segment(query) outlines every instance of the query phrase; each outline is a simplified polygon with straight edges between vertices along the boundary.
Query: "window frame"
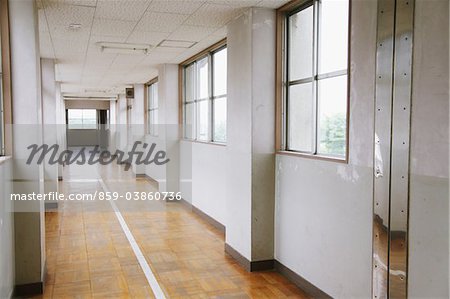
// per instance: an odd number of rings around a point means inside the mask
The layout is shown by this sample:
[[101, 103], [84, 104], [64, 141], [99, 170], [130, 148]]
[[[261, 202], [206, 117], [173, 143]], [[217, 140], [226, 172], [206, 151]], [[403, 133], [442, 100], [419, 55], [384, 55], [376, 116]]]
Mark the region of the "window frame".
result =
[[1, 58], [0, 69], [1, 74], [0, 83], [2, 85], [0, 89], [1, 94], [0, 107], [2, 115], [0, 118], [0, 157], [5, 156], [11, 156], [13, 152], [12, 143], [12, 130], [11, 132], [12, 118], [11, 75], [11, 60], [10, 43], [9, 24], [8, 1], [0, 0], [0, 38]]
[[[321, 74], [318, 68], [318, 60], [319, 49], [318, 42], [320, 31], [319, 25], [320, 21], [319, 11], [314, 4], [321, 0], [294, 0], [277, 9], [277, 25], [276, 74], [276, 122], [275, 153], [283, 155], [289, 155], [306, 158], [338, 162], [348, 164], [349, 159], [350, 104], [350, 88], [351, 76], [350, 72], [351, 58], [351, 38], [352, 0], [348, 0], [348, 28], [347, 61], [347, 68], [345, 72], [347, 76], [346, 120], [345, 141], [346, 146], [344, 156], [336, 156], [318, 153], [318, 143], [319, 125], [318, 121], [319, 107], [319, 95], [317, 94], [319, 81], [327, 78], [334, 78], [343, 75], [342, 70]], [[288, 111], [287, 107], [288, 101], [288, 91], [291, 81], [288, 81], [289, 71], [288, 49], [289, 17], [311, 6], [314, 6], [313, 42], [313, 73], [310, 79], [314, 86], [313, 102], [314, 108], [314, 151], [311, 153], [293, 150], [288, 148]], [[293, 81], [305, 81], [302, 79]]]
[[[99, 128], [99, 124], [98, 109], [84, 108], [70, 108], [68, 109], [67, 110], [67, 126], [68, 130], [98, 130]], [[69, 116], [70, 110], [94, 110], [95, 112], [95, 128], [84, 128], [83, 125], [84, 127], [83, 119], [84, 121], [83, 115], [81, 119], [82, 121], [81, 125], [82, 127], [80, 128], [71, 128], [69, 123], [70, 119]]]
[[[149, 97], [148, 93], [150, 88], [159, 82], [157, 77], [156, 77], [146, 83], [145, 86], [144, 111], [145, 109], [145, 132], [149, 135], [154, 137], [158, 137], [158, 130], [152, 131], [150, 122], [151, 120], [151, 111], [158, 111], [159, 114], [159, 91], [158, 92], [158, 108], [150, 108], [149, 105]], [[156, 123], [152, 125], [159, 125]], [[158, 121], [159, 119], [159, 115], [158, 116]]]
[[[181, 135], [181, 139], [186, 141], [210, 144], [215, 145], [226, 146], [226, 142], [214, 140], [214, 103], [216, 99], [227, 97], [228, 93], [217, 96], [214, 95], [214, 62], [213, 60], [214, 54], [227, 48], [226, 38], [225, 38], [188, 59], [179, 64], [179, 122], [182, 128]], [[204, 58], [208, 58], [208, 97], [203, 99], [193, 99], [189, 102], [186, 101], [185, 89], [186, 83], [185, 69]], [[209, 125], [208, 130], [208, 140], [203, 140], [198, 138], [199, 132], [197, 112], [199, 108], [198, 102], [207, 101], [209, 109], [208, 121]], [[195, 135], [191, 138], [186, 138], [185, 113], [187, 103], [194, 106], [195, 111], [194, 115], [195, 127], [193, 131]], [[194, 70], [195, 78], [198, 73]], [[195, 87], [198, 82], [194, 82]]]

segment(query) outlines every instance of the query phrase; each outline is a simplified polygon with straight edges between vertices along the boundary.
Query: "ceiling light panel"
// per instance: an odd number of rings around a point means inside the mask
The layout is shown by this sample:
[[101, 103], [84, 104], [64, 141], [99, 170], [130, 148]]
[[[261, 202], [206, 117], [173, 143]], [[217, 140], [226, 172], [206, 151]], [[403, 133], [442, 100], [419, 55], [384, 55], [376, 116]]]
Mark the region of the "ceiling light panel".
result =
[[97, 4], [96, 14], [96, 18], [100, 18], [120, 20], [137, 21], [140, 19], [146, 10], [149, 4], [149, 1], [143, 0], [122, 0], [118, 1], [104, 0], [99, 0]]
[[177, 40], [164, 40], [157, 46], [161, 47], [174, 48], [186, 48], [184, 49], [190, 48], [196, 43], [191, 41]]

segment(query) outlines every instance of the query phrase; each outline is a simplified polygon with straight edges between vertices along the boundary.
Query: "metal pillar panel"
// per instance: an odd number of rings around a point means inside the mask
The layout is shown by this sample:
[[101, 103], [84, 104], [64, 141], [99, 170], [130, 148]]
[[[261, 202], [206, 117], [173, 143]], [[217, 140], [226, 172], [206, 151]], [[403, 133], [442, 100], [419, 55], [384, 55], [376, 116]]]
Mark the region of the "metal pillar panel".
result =
[[378, 0], [378, 19], [375, 118], [374, 194], [373, 249], [373, 298], [407, 298], [407, 279], [408, 247], [407, 239], [408, 231], [409, 171], [410, 127], [411, 101], [412, 55], [414, 0]]
[[393, 64], [394, 40], [395, 8], [395, 0], [378, 0], [378, 9], [377, 47], [376, 70], [375, 128], [374, 175], [373, 240], [373, 283], [372, 287], [373, 299], [388, 298], [389, 243], [390, 174], [392, 98]]
[[414, 0], [397, 0], [396, 8], [394, 63], [393, 99], [392, 122], [391, 183], [390, 227], [389, 274], [389, 298], [407, 298], [407, 271], [408, 243], [407, 238], [408, 230], [409, 174], [410, 125], [411, 105], [412, 51], [414, 4]]

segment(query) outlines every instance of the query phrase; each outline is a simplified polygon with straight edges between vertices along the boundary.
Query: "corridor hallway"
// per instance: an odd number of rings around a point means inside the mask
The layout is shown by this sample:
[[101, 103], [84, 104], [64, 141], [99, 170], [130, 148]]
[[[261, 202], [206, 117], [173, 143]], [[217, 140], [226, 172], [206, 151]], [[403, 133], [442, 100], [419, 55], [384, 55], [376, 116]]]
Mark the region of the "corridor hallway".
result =
[[[247, 272], [224, 252], [224, 236], [221, 232], [192, 212], [185, 203], [177, 202], [162, 202], [150, 201], [128, 202], [124, 199], [115, 203], [144, 256], [166, 298], [307, 298], [306, 294], [279, 274], [274, 272]], [[57, 210], [46, 213], [46, 240], [47, 274], [43, 298], [154, 298], [154, 292], [147, 279], [112, 207], [108, 201], [70, 201], [60, 202]], [[103, 166], [72, 165], [65, 167], [64, 180], [60, 182], [60, 191], [66, 195], [70, 193], [87, 194], [103, 191], [102, 180], [108, 191], [121, 193], [138, 191], [156, 192], [154, 183], [144, 178], [135, 178], [131, 171], [125, 171], [123, 166], [113, 165]]]

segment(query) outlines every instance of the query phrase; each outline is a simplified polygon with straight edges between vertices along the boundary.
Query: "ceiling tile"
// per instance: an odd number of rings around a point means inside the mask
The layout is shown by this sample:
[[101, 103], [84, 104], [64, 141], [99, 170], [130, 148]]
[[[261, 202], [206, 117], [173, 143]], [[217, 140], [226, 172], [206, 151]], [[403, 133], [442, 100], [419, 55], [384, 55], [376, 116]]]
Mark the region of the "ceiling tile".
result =
[[[70, 33], [86, 34], [89, 35], [94, 15], [95, 8], [93, 7], [80, 6], [66, 5], [50, 5], [45, 10], [45, 14], [47, 18], [49, 29], [52, 36], [55, 34], [64, 35]], [[75, 31], [69, 29], [69, 24], [80, 24], [81, 28]]]
[[56, 38], [52, 38], [53, 43], [55, 50], [55, 54], [58, 56], [55, 58], [58, 58], [70, 55], [77, 54], [81, 54], [83, 55], [83, 57], [86, 52], [87, 46], [87, 40], [82, 41], [80, 40], [72, 40]]
[[291, 0], [263, 0], [259, 2], [257, 6], [259, 7], [263, 7], [275, 9], [280, 7], [285, 4], [289, 2]]
[[187, 19], [185, 23], [187, 25], [192, 25], [210, 27], [215, 27], [217, 28], [225, 25], [232, 19], [240, 14], [244, 10], [237, 8], [231, 7], [227, 5], [223, 5], [208, 3], [205, 4]]
[[206, 0], [187, 0], [183, 1], [179, 0], [153, 0], [148, 8], [149, 11], [156, 12], [170, 13], [185, 14], [191, 14], [195, 12]]
[[141, 31], [135, 30], [130, 36], [127, 40], [127, 42], [131, 43], [144, 44], [148, 44], [154, 46], [158, 45], [160, 42], [168, 37], [169, 33], [157, 32], [151, 32]]
[[48, 29], [47, 21], [44, 9], [39, 9], [38, 12], [38, 27], [40, 32], [46, 32], [50, 31]]
[[64, 4], [78, 6], [86, 6], [95, 7], [96, 5], [97, 0], [45, 0], [45, 2], [50, 2]]
[[126, 38], [123, 36], [118, 36], [100, 35], [96, 35], [92, 34], [90, 37], [90, 45], [95, 45], [96, 43], [103, 42], [116, 42], [120, 43], [125, 42]]
[[95, 13], [95, 17], [98, 18], [121, 20], [137, 21], [141, 18], [145, 11], [151, 1], [147, 0], [122, 0], [118, 1], [104, 0], [99, 0], [97, 4], [97, 8]]
[[168, 39], [177, 40], [195, 41], [197, 42], [201, 40], [211, 34], [216, 30], [216, 28], [206, 27], [196, 26], [186, 25], [182, 25], [169, 36]]
[[49, 32], [40, 32], [39, 35], [40, 52], [40, 56], [44, 58], [55, 58], [55, 57], [51, 40]]
[[95, 18], [92, 30], [92, 34], [97, 35], [102, 35], [120, 37], [127, 37], [132, 31], [136, 23], [135, 21], [112, 20], [108, 19], [101, 19]]
[[136, 30], [140, 31], [161, 32], [171, 33], [185, 21], [188, 15], [178, 14], [162, 13], [158, 13], [152, 12], [147, 11], [141, 20], [137, 25]]
[[[208, 3], [217, 4], [227, 5], [228, 6], [238, 8], [246, 8], [255, 6], [262, 0], [208, 0]], [[273, 1], [272, 0], [268, 0], [271, 1]]]

